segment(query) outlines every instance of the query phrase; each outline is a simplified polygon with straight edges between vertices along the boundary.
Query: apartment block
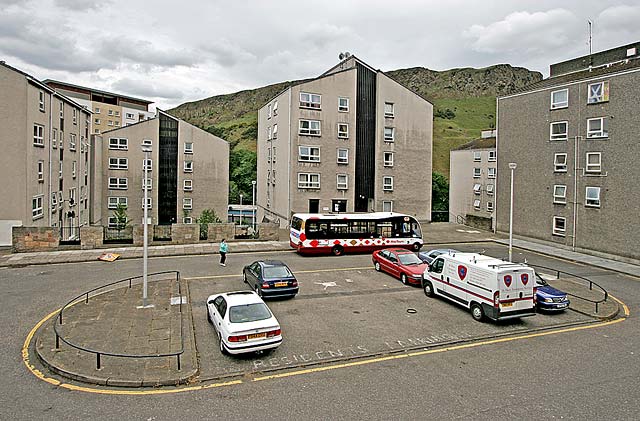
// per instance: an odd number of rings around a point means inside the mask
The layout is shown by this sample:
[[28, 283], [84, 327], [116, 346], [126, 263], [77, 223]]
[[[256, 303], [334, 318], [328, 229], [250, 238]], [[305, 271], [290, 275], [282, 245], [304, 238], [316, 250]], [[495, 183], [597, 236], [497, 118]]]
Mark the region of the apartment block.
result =
[[[126, 127], [112, 130], [93, 136], [96, 151], [95, 160], [95, 182], [93, 187], [96, 198], [94, 202], [93, 224], [116, 227], [114, 211], [120, 205], [126, 206], [128, 218], [132, 225], [143, 223], [144, 189], [148, 195], [147, 206], [150, 223], [156, 225], [168, 225], [174, 223], [194, 223], [204, 209], [213, 209], [221, 220], [225, 220], [227, 212], [229, 181], [229, 146], [226, 141], [157, 109], [157, 116]], [[150, 147], [151, 151], [145, 158], [143, 146]]]
[[576, 250], [640, 259], [640, 231], [635, 227], [639, 214], [637, 206], [640, 201], [640, 168], [637, 164], [640, 148], [637, 136], [637, 124], [640, 109], [640, 41], [635, 43], [551, 65], [550, 77], [511, 95], [497, 98], [498, 133], [497, 142], [498, 162], [497, 205], [496, 214], [498, 231], [507, 232], [509, 228], [510, 180], [509, 162], [518, 164], [514, 174], [514, 206], [513, 229], [514, 234], [552, 242]]
[[450, 152], [450, 177], [449, 202], [450, 222], [464, 222], [470, 225], [489, 230], [493, 230], [496, 200], [497, 158], [497, 152], [495, 146], [495, 130], [487, 130], [482, 132], [482, 136]]
[[54, 90], [35, 78], [0, 61], [0, 139], [4, 148], [0, 160], [0, 171], [3, 182], [3, 204], [0, 208], [0, 245], [11, 245], [11, 230], [13, 226], [50, 226], [70, 229], [62, 231], [63, 240], [77, 235], [77, 227], [89, 223], [89, 184], [90, 165], [88, 141], [91, 113], [80, 104]]
[[431, 220], [432, 123], [433, 105], [415, 93], [353, 56], [349, 56], [317, 78], [289, 87], [262, 107], [258, 112], [257, 179], [258, 220], [278, 221], [282, 227], [286, 226], [292, 214], [298, 212], [352, 212], [393, 211], [411, 214], [422, 220]]
[[82, 105], [93, 111], [92, 128], [92, 133], [97, 134], [120, 127], [124, 127], [147, 119], [153, 118], [155, 114], [149, 110], [149, 106], [153, 102], [147, 100], [99, 90], [54, 80], [45, 80], [44, 82], [50, 87], [70, 98]]

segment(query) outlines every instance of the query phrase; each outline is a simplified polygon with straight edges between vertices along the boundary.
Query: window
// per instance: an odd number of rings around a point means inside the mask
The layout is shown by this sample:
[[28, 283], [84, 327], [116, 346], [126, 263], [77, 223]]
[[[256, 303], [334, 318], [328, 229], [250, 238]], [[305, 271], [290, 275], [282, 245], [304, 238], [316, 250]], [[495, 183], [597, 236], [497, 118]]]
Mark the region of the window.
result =
[[72, 164], [72, 176], [75, 180], [77, 173], [77, 161], [73, 161]]
[[57, 149], [57, 129], [54, 128], [52, 132], [52, 147], [53, 149]]
[[273, 115], [276, 116], [278, 115], [278, 102], [276, 101], [274, 101], [273, 108]]
[[122, 158], [110, 157], [109, 160], [109, 169], [116, 169], [114, 170], [123, 169], [128, 169], [128, 158]]
[[113, 115], [113, 110], [109, 109], [108, 111], [108, 115], [111, 116]]
[[586, 155], [586, 172], [597, 173], [601, 172], [601, 152], [587, 152]]
[[193, 161], [184, 161], [184, 171], [185, 173], [189, 173], [193, 172]]
[[556, 122], [550, 123], [550, 141], [566, 141], [568, 138], [568, 121], [563, 121], [561, 122]]
[[59, 137], [59, 145], [60, 149], [63, 149], [64, 145], [64, 140], [63, 142], [64, 136], [63, 132], [64, 131], [60, 130]]
[[393, 177], [391, 176], [384, 176], [383, 179], [383, 191], [393, 191]]
[[193, 222], [193, 221], [192, 217], [183, 217], [183, 224], [192, 224]]
[[126, 113], [125, 115], [126, 119], [133, 119], [135, 118], [133, 113]]
[[608, 137], [608, 119], [605, 117], [601, 117], [597, 118], [587, 119], [587, 138], [599, 138]]
[[384, 130], [384, 141], [388, 141], [393, 142], [394, 140], [395, 129], [392, 127], [385, 127]]
[[94, 131], [95, 134], [100, 134], [101, 132], [99, 128], [95, 128]]
[[109, 177], [109, 181], [108, 188], [111, 189], [119, 189], [124, 190], [128, 188], [128, 178]]
[[494, 185], [492, 184], [487, 184], [486, 189], [487, 196], [488, 195], [493, 195], [494, 191]]
[[111, 209], [115, 209], [120, 205], [126, 208], [128, 205], [128, 201], [127, 197], [108, 197], [108, 208]]
[[480, 162], [481, 160], [481, 152], [479, 151], [474, 151], [473, 156], [473, 161], [476, 162]]
[[337, 189], [340, 190], [344, 190], [348, 189], [348, 175], [346, 174], [337, 174]]
[[337, 152], [337, 163], [340, 164], [348, 164], [348, 149], [338, 149]]
[[299, 135], [305, 135], [320, 136], [321, 134], [320, 121], [316, 120], [299, 120]]
[[394, 103], [386, 102], [385, 101], [384, 108], [384, 116], [386, 117], [393, 118], [394, 116]]
[[109, 149], [128, 150], [128, 139], [126, 138], [110, 138], [109, 141]]
[[76, 134], [72, 134], [74, 133], [70, 134], [70, 145], [69, 147], [70, 151], [76, 151], [77, 138]]
[[60, 118], [64, 118], [64, 104], [61, 102], [60, 101], [59, 108], [59, 116]]
[[588, 90], [588, 104], [590, 104], [609, 101], [609, 83], [610, 82], [606, 81], [590, 84], [589, 83]]
[[303, 162], [320, 162], [320, 147], [303, 146], [299, 146], [299, 154], [298, 161]]
[[496, 177], [496, 168], [488, 168], [488, 169], [487, 177], [490, 179], [495, 179]]
[[277, 139], [278, 133], [278, 128], [277, 124], [274, 124], [273, 129], [273, 139]]
[[267, 140], [271, 140], [272, 138], [272, 129], [270, 125], [267, 129]]
[[567, 172], [567, 154], [565, 153], [558, 153], [554, 154], [554, 172]]
[[321, 109], [321, 95], [301, 92], [300, 95], [300, 107], [304, 108]]
[[477, 168], [473, 168], [473, 178], [480, 178], [482, 172], [481, 169], [476, 167]]
[[113, 126], [114, 124], [113, 120], [108, 120], [108, 126]]
[[72, 110], [72, 122], [75, 126], [77, 123], [77, 111], [74, 107]]
[[44, 146], [44, 126], [36, 124], [34, 124], [33, 133], [33, 142], [34, 146]]
[[58, 193], [54, 192], [52, 193], [51, 194], [51, 213], [55, 213], [57, 209], [57, 194]]
[[95, 107], [94, 112], [96, 114], [100, 114], [101, 112], [100, 108], [99, 107]]
[[553, 198], [553, 203], [560, 204], [566, 204], [566, 185], [554, 185]]
[[150, 171], [152, 170], [152, 159], [145, 159], [147, 158], [143, 159], [143, 170]]
[[185, 142], [184, 145], [184, 153], [187, 154], [192, 154], [193, 152], [193, 143], [191, 142]]
[[595, 207], [599, 208], [600, 206], [600, 187], [586, 187], [585, 202], [585, 206], [590, 207]]
[[493, 202], [489, 201], [487, 203], [486, 210], [489, 212], [493, 212], [494, 209]]
[[394, 153], [392, 152], [385, 151], [383, 154], [383, 165], [386, 167], [393, 167], [394, 165]]
[[45, 95], [44, 91], [40, 90], [39, 93], [39, 110], [43, 112], [45, 111]]
[[479, 195], [481, 194], [482, 189], [482, 185], [479, 183], [475, 183], [473, 187], [473, 190], [474, 194]]
[[77, 203], [76, 189], [75, 187], [69, 189], [69, 205], [71, 206], [75, 206]]
[[183, 198], [183, 209], [192, 209], [193, 201], [193, 199], [191, 198]]
[[99, 118], [95, 118], [94, 120], [94, 124], [98, 124], [97, 125], [101, 124], [101, 120]]
[[37, 195], [39, 196], [34, 196], [32, 199], [32, 216], [33, 220], [41, 218], [43, 215], [43, 195]]
[[108, 228], [117, 228], [121, 227], [121, 225], [118, 221], [118, 218], [114, 216], [110, 216], [109, 218], [108, 216]]
[[338, 100], [338, 111], [341, 112], [348, 112], [349, 110], [349, 99], [344, 97], [339, 97]]
[[270, 119], [272, 115], [272, 104], [268, 104], [267, 117], [267, 119]]
[[[152, 197], [147, 197], [147, 202], [146, 208], [148, 209], [152, 209]], [[141, 200], [141, 206], [143, 210], [145, 207], [145, 201], [143, 197]]]
[[63, 195], [62, 191], [59, 191], [58, 194], [58, 206], [61, 207], [63, 206]]
[[566, 219], [567, 218], [554, 216], [553, 219], [553, 235], [565, 236], [566, 230]]
[[489, 150], [488, 153], [488, 161], [491, 162], [495, 162], [497, 159], [497, 152], [494, 150]]
[[193, 189], [193, 181], [190, 179], [185, 179], [183, 182], [183, 190], [186, 191], [192, 191]]
[[338, 138], [345, 139], [347, 139], [349, 136], [348, 124], [344, 123], [338, 123]]
[[382, 211], [385, 212], [392, 212], [393, 210], [393, 201], [383, 201], [382, 204]]
[[120, 116], [120, 112], [116, 110], [114, 113], [114, 116], [118, 117]]
[[273, 169], [272, 174], [272, 184], [276, 185], [276, 171], [277, 170]]
[[39, 182], [43, 182], [44, 180], [44, 162], [43, 160], [39, 160], [37, 163], [37, 178]]
[[480, 199], [475, 199], [474, 202], [474, 207], [476, 210], [480, 210], [481, 208], [481, 203]]
[[320, 189], [320, 174], [314, 173], [298, 173], [298, 188], [316, 189]]
[[120, 123], [117, 119], [114, 123], [116, 127], [119, 127], [120, 125]]
[[275, 165], [276, 159], [276, 146], [273, 146], [272, 151], [272, 161]]
[[146, 178], [142, 180], [142, 189], [145, 190], [152, 190], [152, 186], [153, 182], [152, 178]]
[[562, 89], [564, 90], [553, 91], [551, 94], [551, 109], [564, 108], [568, 106], [568, 89]]
[[271, 161], [271, 148], [268, 148], [267, 151], [267, 162], [270, 163]]
[[59, 178], [62, 178], [63, 176], [63, 163], [61, 160], [59, 163]]

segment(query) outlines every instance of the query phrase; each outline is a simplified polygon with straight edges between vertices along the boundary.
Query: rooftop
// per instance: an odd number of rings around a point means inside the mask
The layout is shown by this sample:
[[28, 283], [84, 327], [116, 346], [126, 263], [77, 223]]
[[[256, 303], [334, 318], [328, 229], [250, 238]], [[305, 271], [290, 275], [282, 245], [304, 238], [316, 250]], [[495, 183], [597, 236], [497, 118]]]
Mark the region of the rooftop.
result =
[[65, 87], [70, 88], [77, 90], [82, 90], [87, 92], [85, 93], [91, 93], [111, 96], [143, 103], [147, 105], [151, 104], [154, 102], [145, 99], [128, 96], [111, 92], [101, 90], [93, 88], [82, 86], [60, 81], [49, 79], [42, 81], [49, 86], [56, 87], [64, 89]]

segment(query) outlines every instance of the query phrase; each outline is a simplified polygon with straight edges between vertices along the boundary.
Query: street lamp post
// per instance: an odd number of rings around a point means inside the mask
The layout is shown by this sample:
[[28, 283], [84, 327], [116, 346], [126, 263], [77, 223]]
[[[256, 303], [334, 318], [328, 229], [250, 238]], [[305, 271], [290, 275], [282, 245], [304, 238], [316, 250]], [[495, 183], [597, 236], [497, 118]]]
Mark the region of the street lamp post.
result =
[[242, 206], [243, 206], [243, 195], [241, 194], [239, 194], [239, 198], [240, 202], [239, 201], [240, 207], [240, 224], [242, 227], [243, 223], [243, 219], [244, 213]]
[[148, 186], [147, 180], [148, 174], [148, 169], [149, 155], [152, 150], [150, 140], [143, 140], [142, 145], [142, 151], [144, 152], [145, 158], [143, 164], [143, 189], [144, 193], [143, 204], [143, 300], [142, 307], [138, 308], [148, 308], [154, 305], [147, 305], [148, 293]]
[[255, 233], [256, 225], [256, 197], [255, 199], [256, 191], [256, 184], [257, 184], [256, 180], [252, 180], [252, 197], [253, 201], [252, 210], [252, 227]]
[[512, 262], [512, 252], [513, 230], [513, 213], [514, 191], [514, 171], [517, 167], [517, 163], [508, 163], [511, 175], [510, 186], [510, 207], [509, 230], [509, 262]]

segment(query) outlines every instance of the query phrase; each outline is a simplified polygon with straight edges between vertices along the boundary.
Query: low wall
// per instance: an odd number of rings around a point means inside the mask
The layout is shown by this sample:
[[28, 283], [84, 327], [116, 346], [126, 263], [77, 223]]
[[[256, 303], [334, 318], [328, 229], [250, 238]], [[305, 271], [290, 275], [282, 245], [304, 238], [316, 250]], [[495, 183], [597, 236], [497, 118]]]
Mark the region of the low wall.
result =
[[493, 231], [492, 220], [493, 219], [489, 218], [481, 217], [473, 215], [467, 214], [466, 217], [466, 225], [488, 231]]
[[81, 249], [85, 250], [88, 249], [93, 249], [101, 247], [103, 245], [104, 231], [103, 226], [81, 226], [80, 231]]
[[234, 223], [215, 223], [213, 224], [208, 224], [208, 242], [218, 242], [223, 239], [229, 240], [234, 238], [235, 232]]
[[58, 249], [59, 243], [59, 228], [51, 227], [22, 227], [14, 226], [12, 229], [12, 248], [14, 253], [24, 252], [47, 251], [54, 251]]
[[[140, 225], [133, 225], [133, 246], [143, 246], [144, 242], [144, 227], [141, 223]], [[147, 237], [148, 241], [148, 244], [151, 244], [153, 237], [153, 231], [154, 233], [153, 225], [147, 225], [148, 233]]]
[[172, 224], [171, 229], [171, 244], [190, 244], [199, 242], [200, 224]]
[[258, 236], [259, 240], [272, 241], [279, 241], [279, 224], [273, 223], [263, 223], [258, 225]]

